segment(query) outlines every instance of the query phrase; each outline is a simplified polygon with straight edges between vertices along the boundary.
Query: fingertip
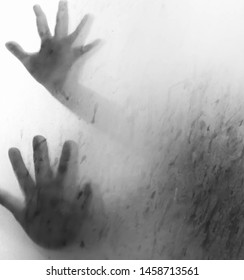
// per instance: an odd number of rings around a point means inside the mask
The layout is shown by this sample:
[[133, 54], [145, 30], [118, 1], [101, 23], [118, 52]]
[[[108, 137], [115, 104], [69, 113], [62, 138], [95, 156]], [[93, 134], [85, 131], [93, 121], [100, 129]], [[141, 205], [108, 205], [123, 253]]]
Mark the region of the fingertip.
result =
[[16, 44], [13, 42], [7, 42], [6, 44], [5, 42], [5, 47], [10, 51], [12, 51], [14, 47]]
[[13, 147], [8, 150], [8, 155], [11, 162], [17, 161], [16, 160], [21, 154], [18, 148]]
[[78, 144], [73, 140], [66, 140], [64, 143], [65, 146], [73, 146]]
[[92, 24], [94, 20], [94, 16], [93, 15], [89, 13], [90, 14], [85, 14], [82, 20], [84, 26], [85, 25], [89, 23], [89, 26], [92, 25]]
[[97, 39], [91, 43], [88, 44], [82, 47], [82, 52], [84, 53], [88, 52], [92, 50], [101, 44], [102, 41], [99, 39]]
[[8, 50], [13, 54], [19, 58], [20, 58], [20, 54], [21, 56], [24, 52], [20, 45], [18, 43], [14, 42], [10, 41], [12, 42], [7, 42], [5, 45]]
[[78, 154], [78, 146], [76, 142], [72, 140], [67, 140], [63, 145], [61, 157], [60, 162], [62, 163], [67, 162], [74, 159], [75, 158], [77, 158]]
[[59, 3], [59, 7], [62, 7], [60, 8], [67, 6], [67, 0], [60, 0]]
[[40, 9], [40, 5], [39, 4], [35, 4], [34, 6], [33, 4], [33, 9], [36, 10]]
[[91, 14], [85, 14], [83, 18], [84, 21], [89, 20], [87, 19], [91, 18]]
[[6, 42], [5, 45], [6, 48], [9, 48], [11, 46], [11, 42]]
[[36, 15], [38, 15], [40, 13], [41, 9], [40, 5], [36, 4], [33, 6], [33, 9]]
[[19, 153], [20, 153], [19, 149], [15, 147], [11, 147], [8, 151], [9, 156], [15, 155]]
[[25, 64], [26, 60], [29, 56], [29, 54], [27, 54], [19, 44], [15, 42], [7, 42], [5, 45], [8, 50], [17, 58], [24, 64]]
[[38, 8], [39, 5], [35, 4], [34, 6], [33, 4], [33, 8], [34, 12], [36, 12]]
[[11, 52], [12, 47], [11, 44], [12, 43], [7, 42], [9, 43], [5, 43], [5, 46], [7, 50]]
[[63, 146], [63, 150], [65, 151], [69, 151], [73, 153], [77, 153], [78, 151], [78, 146], [76, 142], [72, 140], [69, 140], [65, 141], [65, 142]]
[[41, 144], [47, 141], [45, 137], [41, 135], [37, 135], [33, 137], [33, 141], [32, 142], [34, 151], [40, 144]]
[[59, 16], [62, 15], [62, 14], [67, 12], [68, 8], [68, 6], [67, 1], [63, 0], [60, 0], [58, 6], [58, 12]]
[[94, 40], [91, 44], [94, 46], [92, 47], [95, 47], [102, 44], [104, 41], [100, 39], [98, 39]]

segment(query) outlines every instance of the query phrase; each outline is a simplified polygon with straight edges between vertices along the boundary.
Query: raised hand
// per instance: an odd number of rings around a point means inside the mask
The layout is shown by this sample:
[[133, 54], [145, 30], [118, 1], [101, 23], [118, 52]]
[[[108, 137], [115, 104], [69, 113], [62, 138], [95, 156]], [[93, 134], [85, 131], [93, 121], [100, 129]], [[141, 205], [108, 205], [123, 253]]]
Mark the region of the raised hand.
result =
[[58, 98], [58, 94], [65, 95], [63, 91], [63, 85], [67, 77], [69, 70], [76, 60], [89, 51], [99, 42], [97, 40], [89, 44], [78, 47], [72, 47], [73, 44], [82, 30], [88, 19], [88, 15], [85, 15], [73, 33], [68, 34], [68, 10], [66, 1], [60, 1], [57, 16], [54, 36], [52, 36], [48, 26], [46, 16], [39, 5], [34, 5], [34, 10], [36, 17], [37, 27], [41, 40], [41, 50], [37, 53], [31, 54], [27, 53], [15, 42], [9, 42], [5, 44], [8, 50], [19, 59], [34, 78], [51, 92], [54, 96]]
[[57, 172], [55, 176], [50, 166], [47, 143], [45, 138], [41, 136], [37, 136], [33, 138], [33, 153], [35, 172], [35, 183], [30, 175], [23, 161], [20, 151], [16, 148], [9, 149], [9, 157], [20, 186], [25, 197], [25, 204], [23, 205], [15, 198], [6, 192], [0, 190], [0, 203], [10, 211], [21, 225], [32, 240], [41, 246], [48, 248], [61, 248], [73, 242], [79, 232], [86, 210], [91, 193], [91, 189], [88, 183], [84, 185], [82, 189], [77, 188], [76, 183], [77, 146], [74, 142], [68, 141], [64, 144]]

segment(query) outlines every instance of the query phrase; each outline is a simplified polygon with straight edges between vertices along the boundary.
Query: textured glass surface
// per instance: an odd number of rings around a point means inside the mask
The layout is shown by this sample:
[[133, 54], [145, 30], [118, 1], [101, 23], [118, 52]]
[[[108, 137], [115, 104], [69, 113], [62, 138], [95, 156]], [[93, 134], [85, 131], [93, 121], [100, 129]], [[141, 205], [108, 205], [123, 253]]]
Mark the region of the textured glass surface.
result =
[[[18, 196], [22, 195], [8, 158], [8, 148], [18, 147], [28, 168], [33, 176], [32, 139], [35, 135], [42, 135], [47, 138], [52, 166], [56, 167], [65, 140], [74, 140], [79, 145], [79, 180], [92, 182], [92, 201], [77, 244], [64, 250], [52, 251], [40, 248], [32, 242], [7, 210], [0, 206], [0, 259], [44, 259], [48, 258], [97, 259], [235, 259], [244, 257], [243, 238], [244, 195], [243, 191], [244, 157], [243, 128], [244, 22], [244, 2], [236, 0], [133, 0], [69, 0], [70, 31], [75, 28], [84, 14], [91, 13], [94, 19], [85, 42], [100, 38], [101, 42], [97, 48], [75, 64], [64, 87], [75, 101], [66, 107], [53, 98], [44, 87], [36, 82], [16, 58], [7, 51], [4, 44], [11, 40], [19, 42], [26, 51], [35, 52], [40, 48], [32, 6], [37, 3], [31, 0], [25, 1], [9, 0], [2, 3], [0, 53], [1, 57], [0, 148], [0, 186]], [[46, 13], [52, 31], [54, 26], [58, 1], [38, 1]], [[83, 42], [82, 36], [75, 43]]]

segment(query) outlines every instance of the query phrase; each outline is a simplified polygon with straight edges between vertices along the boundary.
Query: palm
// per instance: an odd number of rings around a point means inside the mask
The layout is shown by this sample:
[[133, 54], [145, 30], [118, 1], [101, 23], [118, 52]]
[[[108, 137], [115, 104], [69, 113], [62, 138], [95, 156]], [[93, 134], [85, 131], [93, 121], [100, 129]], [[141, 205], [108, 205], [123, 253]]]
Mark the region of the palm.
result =
[[0, 194], [0, 202], [13, 213], [16, 218], [33, 241], [44, 247], [53, 248], [60, 248], [74, 241], [79, 231], [87, 202], [90, 194], [90, 187], [87, 183], [83, 189], [78, 191], [75, 185], [76, 181], [75, 166], [77, 154], [77, 148], [74, 142], [68, 141], [64, 144], [62, 153], [57, 173], [54, 177], [50, 165], [46, 141], [42, 136], [36, 136], [33, 141], [35, 171], [36, 183], [34, 182], [24, 164], [19, 150], [15, 148], [10, 149], [9, 154], [12, 165], [20, 185], [25, 196], [25, 205], [22, 206], [8, 194]]
[[83, 18], [74, 32], [68, 35], [68, 17], [67, 2], [60, 1], [57, 15], [57, 19], [54, 36], [51, 35], [48, 25], [46, 17], [39, 5], [34, 6], [34, 11], [36, 15], [38, 32], [41, 39], [41, 47], [39, 53], [30, 54], [26, 53], [17, 43], [13, 42], [6, 43], [6, 46], [24, 65], [33, 77], [44, 86], [53, 94], [55, 95], [62, 92], [62, 88], [70, 69], [76, 60], [96, 45], [97, 41], [87, 45], [79, 47], [73, 47], [72, 45], [77, 38], [89, 17], [87, 15]]

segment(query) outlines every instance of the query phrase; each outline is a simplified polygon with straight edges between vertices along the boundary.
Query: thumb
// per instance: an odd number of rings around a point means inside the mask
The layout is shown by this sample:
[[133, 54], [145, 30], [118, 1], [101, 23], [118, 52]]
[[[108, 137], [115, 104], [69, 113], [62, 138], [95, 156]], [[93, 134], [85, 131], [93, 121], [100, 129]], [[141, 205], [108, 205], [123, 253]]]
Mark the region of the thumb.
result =
[[78, 58], [84, 54], [90, 51], [101, 44], [101, 40], [99, 39], [94, 40], [93, 42], [83, 46], [79, 47], [75, 47], [73, 51], [74, 51], [75, 58]]
[[8, 50], [16, 57], [26, 66], [27, 63], [29, 59], [30, 55], [24, 51], [22, 47], [20, 45], [15, 42], [7, 42], [5, 45]]
[[22, 223], [23, 219], [23, 210], [24, 208], [21, 202], [15, 197], [11, 194], [2, 189], [0, 189], [0, 204], [11, 212], [17, 220], [21, 223]]

